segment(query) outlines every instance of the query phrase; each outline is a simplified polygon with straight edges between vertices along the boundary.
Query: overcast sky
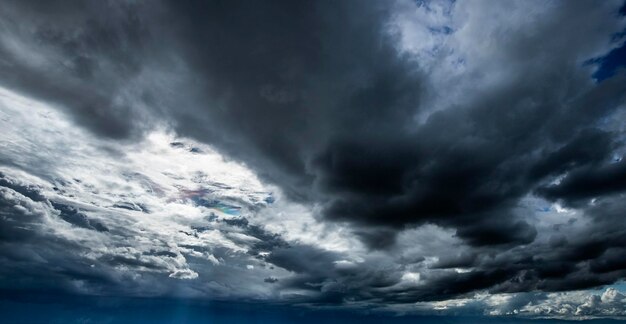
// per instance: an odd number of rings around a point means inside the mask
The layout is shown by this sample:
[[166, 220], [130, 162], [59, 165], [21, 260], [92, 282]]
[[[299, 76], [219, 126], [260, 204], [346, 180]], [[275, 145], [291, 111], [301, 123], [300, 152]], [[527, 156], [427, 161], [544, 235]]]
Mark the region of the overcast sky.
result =
[[18, 294], [30, 308], [33, 296], [48, 295], [246, 303], [312, 311], [345, 310], [352, 314], [433, 315], [466, 315], [505, 318], [626, 318], [626, 103], [626, 8], [623, 1], [410, 1], [7, 1], [0, 8], [0, 304], [14, 303]]

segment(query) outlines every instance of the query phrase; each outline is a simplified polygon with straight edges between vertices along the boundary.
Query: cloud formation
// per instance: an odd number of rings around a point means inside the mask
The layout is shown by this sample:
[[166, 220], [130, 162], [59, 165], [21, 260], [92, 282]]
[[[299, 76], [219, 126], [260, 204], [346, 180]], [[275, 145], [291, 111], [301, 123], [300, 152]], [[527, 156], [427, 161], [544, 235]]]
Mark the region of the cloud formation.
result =
[[[65, 291], [133, 294], [255, 298], [318, 305], [397, 307], [417, 303], [431, 307], [488, 293], [479, 304], [485, 309], [503, 295], [519, 301], [518, 314], [551, 315], [554, 309], [569, 309], [561, 315], [619, 316], [604, 299], [622, 294], [613, 290], [580, 303], [561, 301], [557, 292], [596, 288], [626, 278], [626, 227], [622, 222], [626, 189], [625, 130], [626, 77], [611, 54], [623, 48], [626, 22], [621, 1], [473, 2], [399, 0], [391, 2], [297, 2], [247, 3], [235, 1], [127, 3], [87, 2], [71, 6], [64, 2], [8, 2], [0, 17], [0, 84], [2, 88], [2, 178], [2, 258], [11, 261], [5, 275], [15, 275], [26, 264], [34, 271], [18, 284], [3, 283], [5, 289], [31, 288], [43, 263], [64, 264], [46, 284]], [[540, 299], [561, 305], [537, 304]]]

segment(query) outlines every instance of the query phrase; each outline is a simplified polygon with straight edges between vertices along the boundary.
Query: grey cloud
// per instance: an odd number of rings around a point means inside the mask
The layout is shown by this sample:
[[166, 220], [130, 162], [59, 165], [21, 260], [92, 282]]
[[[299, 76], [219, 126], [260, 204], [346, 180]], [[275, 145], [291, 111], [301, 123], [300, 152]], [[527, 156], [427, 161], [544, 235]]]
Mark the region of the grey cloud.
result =
[[103, 232], [108, 231], [108, 228], [103, 224], [97, 221], [90, 220], [87, 216], [76, 209], [70, 206], [59, 203], [52, 202], [52, 206], [58, 211], [61, 218], [67, 222], [77, 226], [98, 231]]
[[[192, 240], [217, 231], [236, 245], [245, 246], [245, 252], [181, 242], [186, 251], [144, 249], [102, 255], [99, 265], [156, 271], [150, 275], [187, 279], [209, 275], [231, 282], [239, 275], [243, 281], [279, 289], [308, 291], [319, 304], [360, 300], [405, 303], [465, 297], [477, 291], [505, 293], [583, 289], [612, 283], [625, 277], [624, 222], [625, 161], [615, 161], [615, 155], [624, 150], [624, 133], [606, 125], [619, 124], [624, 108], [626, 85], [624, 72], [596, 83], [584, 62], [614, 48], [610, 39], [624, 27], [618, 3], [554, 2], [529, 13], [523, 2], [513, 2], [510, 17], [498, 21], [504, 9], [492, 4], [451, 4], [444, 34], [446, 47], [428, 54], [433, 63], [402, 49], [403, 32], [392, 27], [398, 8], [385, 2], [298, 2], [248, 3], [236, 1], [161, 2], [150, 5], [88, 2], [75, 6], [22, 2], [8, 3], [0, 36], [2, 85], [60, 106], [75, 121], [103, 138], [135, 139], [145, 131], [163, 124], [181, 134], [213, 145], [223, 153], [253, 168], [263, 179], [279, 186], [290, 200], [319, 207], [319, 221], [346, 225], [373, 254], [389, 251], [389, 257], [372, 257], [342, 268], [336, 262], [350, 260], [350, 253], [331, 251], [300, 242], [291, 242], [246, 218], [191, 221], [179, 230]], [[575, 208], [589, 224], [585, 229], [567, 232], [545, 243], [537, 219], [519, 207], [530, 196]], [[402, 233], [420, 226], [433, 226], [451, 231], [460, 242], [458, 255], [443, 249], [404, 258], [397, 250]], [[2, 180], [3, 192], [22, 195], [43, 208], [56, 209], [65, 222], [100, 233], [120, 231], [73, 207], [48, 203], [36, 189]], [[41, 219], [5, 202], [9, 221], [21, 214], [28, 225], [1, 232], [9, 240], [22, 240]], [[292, 276], [272, 281], [276, 274], [264, 268], [252, 278], [242, 269], [247, 262], [279, 268]], [[208, 264], [206, 252], [233, 263], [195, 270], [185, 266]], [[420, 272], [420, 289], [403, 284], [402, 275], [410, 269]], [[466, 72], [454, 74], [451, 67], [437, 67], [453, 57]], [[170, 147], [196, 153], [201, 151], [182, 142], [171, 142]], [[116, 204], [117, 209], [149, 210], [124, 200]], [[203, 286], [208, 292], [223, 291], [221, 283]], [[195, 200], [196, 205], [212, 208], [209, 201]], [[426, 257], [440, 257], [428, 266]], [[197, 185], [207, 185], [199, 173]], [[140, 232], [130, 228], [125, 238]], [[189, 259], [189, 264], [177, 263], [178, 258]], [[484, 17], [496, 16], [493, 25]]]
[[581, 317], [585, 318], [604, 317], [619, 317], [624, 315], [624, 295], [613, 288], [608, 288], [600, 294], [590, 294], [552, 295], [546, 298], [541, 302], [537, 302], [531, 303], [524, 307], [520, 308], [523, 312], [541, 316], [554, 315], [565, 318], [570, 318]]
[[[324, 218], [380, 228], [357, 230], [366, 243], [371, 235], [390, 236], [381, 247], [392, 245], [394, 233], [405, 226], [432, 223], [458, 230], [458, 235], [473, 245], [526, 244], [534, 240], [534, 228], [510, 212], [517, 202], [555, 174], [578, 168], [598, 168], [594, 161], [607, 159], [616, 143], [610, 134], [591, 152], [578, 149], [580, 143], [598, 138], [597, 122], [624, 101], [622, 75], [594, 85], [574, 63], [576, 56], [602, 44], [596, 31], [586, 26], [579, 42], [556, 41], [543, 35], [555, 34], [568, 40], [568, 31], [558, 26], [578, 23], [584, 4], [560, 4], [561, 9], [547, 10], [553, 17], [535, 26], [532, 34], [523, 34], [527, 26], [519, 26], [505, 39], [493, 34], [494, 41], [507, 45], [496, 56], [524, 73], [477, 98], [470, 96], [464, 103], [434, 113], [420, 125], [415, 117], [428, 111], [421, 96], [429, 80], [420, 63], [398, 49], [398, 33], [387, 25], [394, 15], [393, 8], [374, 1], [365, 5], [349, 1], [340, 4], [284, 2], [269, 5], [213, 2], [163, 3], [150, 10], [137, 5], [114, 5], [104, 19], [85, 20], [101, 7], [89, 3], [66, 14], [62, 25], [42, 34], [26, 35], [25, 39], [42, 38], [41, 47], [59, 57], [76, 56], [68, 71], [61, 71], [60, 78], [82, 83], [112, 98], [120, 92], [116, 85], [146, 69], [157, 69], [171, 78], [173, 71], [162, 58], [177, 54], [192, 71], [193, 85], [172, 84], [179, 100], [175, 106], [150, 83], [137, 85], [144, 94], [133, 94], [129, 108], [116, 109], [110, 103], [76, 104], [69, 99], [66, 106], [98, 132], [120, 138], [147, 126], [134, 117], [140, 114], [167, 116], [179, 132], [209, 142], [231, 156], [246, 161], [268, 179], [280, 185], [293, 198], [322, 203]], [[47, 7], [26, 10], [14, 4], [13, 11], [32, 15], [36, 31], [58, 16]], [[157, 47], [156, 36], [171, 40], [172, 48]], [[167, 16], [168, 28], [152, 25], [159, 15]], [[18, 78], [40, 71], [33, 69], [8, 73]], [[72, 22], [82, 26], [76, 37], [67, 30]], [[603, 7], [594, 11], [594, 20], [609, 9]], [[55, 82], [62, 92], [76, 87]], [[567, 92], [545, 91], [548, 84], [555, 89], [571, 89]], [[618, 26], [602, 22], [602, 31]], [[109, 65], [112, 70], [96, 70]], [[42, 82], [27, 82], [35, 86]]]
[[561, 199], [571, 205], [585, 199], [587, 200], [598, 197], [608, 196], [614, 193], [623, 192], [626, 188], [626, 163], [621, 161], [596, 167], [580, 168], [570, 173], [558, 184], [540, 188], [538, 192], [542, 195], [550, 199]]
[[[223, 248], [223, 257], [228, 259], [227, 265], [221, 265], [217, 259], [207, 259], [205, 254], [212, 252], [219, 256], [219, 247], [201, 246], [194, 250], [201, 255], [185, 249], [184, 244], [167, 243], [162, 234], [125, 226], [124, 222], [115, 222], [114, 214], [104, 214], [113, 219], [106, 219], [106, 226], [102, 221], [102, 211], [92, 205], [88, 213], [69, 201], [55, 201], [48, 197], [53, 192], [45, 182], [37, 183], [21, 180], [10, 174], [3, 172], [0, 185], [0, 258], [3, 262], [2, 277], [11, 279], [0, 280], [0, 290], [53, 291], [75, 294], [136, 295], [142, 296], [168, 294], [173, 287], [180, 287], [175, 280], [191, 280], [203, 276], [226, 282], [243, 280], [243, 273], [233, 276], [231, 266], [244, 267], [251, 257], [245, 254], [238, 255], [228, 248]], [[211, 287], [205, 284], [195, 288], [187, 287], [190, 295], [195, 290], [214, 296], [229, 295], [227, 287]], [[257, 227], [246, 224], [244, 229], [257, 236], [266, 235], [263, 243], [270, 247], [269, 234]], [[226, 234], [230, 231], [237, 232], [240, 227], [228, 225], [219, 229]], [[248, 275], [250, 281], [259, 280], [258, 276], [277, 272], [269, 271]], [[144, 239], [152, 240], [152, 245], [141, 244]], [[116, 213], [114, 208], [106, 213]], [[274, 239], [279, 240], [277, 234]]]
[[[78, 251], [82, 248], [75, 242], [64, 240], [53, 240], [43, 229], [51, 209], [44, 201], [34, 201], [6, 187], [1, 187], [0, 216], [1, 223], [0, 248], [4, 266], [2, 270], [3, 276], [12, 279], [2, 281], [2, 289], [58, 289], [68, 291], [75, 291], [72, 287], [72, 280], [82, 281], [86, 285], [92, 285], [104, 287], [116, 281], [110, 273], [90, 268], [86, 262], [73, 253], [60, 253], [60, 251]], [[57, 264], [54, 270], [49, 269], [46, 263]]]
[[0, 48], [3, 58], [0, 69], [5, 77], [1, 80], [4, 86], [12, 87], [65, 109], [77, 122], [100, 134], [120, 139], [136, 135], [142, 130], [136, 120], [146, 117], [135, 107], [141, 103], [141, 98], [130, 98], [128, 94], [141, 97], [141, 92], [133, 94], [134, 82], [141, 73], [148, 52], [146, 39], [151, 37], [144, 28], [139, 6], [128, 3], [112, 4], [94, 2], [70, 5], [62, 0], [47, 4], [16, 2], [6, 3], [3, 13], [3, 37]]

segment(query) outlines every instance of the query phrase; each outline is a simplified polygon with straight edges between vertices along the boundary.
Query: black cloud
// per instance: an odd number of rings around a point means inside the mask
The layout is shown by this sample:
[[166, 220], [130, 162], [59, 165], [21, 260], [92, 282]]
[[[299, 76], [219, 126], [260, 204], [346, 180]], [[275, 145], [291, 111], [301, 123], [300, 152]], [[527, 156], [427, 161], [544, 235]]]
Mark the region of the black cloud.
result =
[[[114, 137], [124, 137], [146, 126], [134, 115], [168, 115], [178, 131], [212, 143], [231, 156], [245, 160], [295, 198], [324, 203], [324, 218], [380, 228], [385, 233], [411, 225], [432, 223], [458, 230], [458, 235], [474, 245], [523, 244], [533, 241], [534, 228], [511, 213], [519, 199], [553, 176], [586, 167], [586, 174], [595, 173], [616, 146], [615, 137], [596, 128], [596, 123], [623, 103], [624, 77], [620, 75], [596, 85], [583, 81], [567, 55], [557, 60], [559, 52], [528, 46], [527, 54], [545, 58], [552, 66], [521, 71], [517, 79], [461, 106], [433, 113], [420, 125], [415, 116], [429, 109], [420, 104], [427, 78], [418, 61], [398, 51], [397, 34], [386, 25], [393, 15], [390, 7], [380, 3], [283, 2], [268, 4], [215, 1], [168, 3], [153, 9], [114, 5], [106, 19], [89, 19], [100, 6], [95, 4], [71, 9], [54, 28], [45, 29], [59, 13], [47, 6], [25, 9], [19, 4], [10, 8], [33, 16], [33, 37], [43, 49], [72, 61], [57, 73], [62, 82], [42, 80], [18, 81], [41, 73], [36, 69], [7, 70], [9, 84], [52, 100], [61, 100], [85, 126]], [[86, 102], [84, 98], [114, 97], [125, 93], [119, 82], [139, 77], [141, 70], [160, 68], [169, 73], [164, 57], [177, 52], [193, 72], [187, 93], [179, 93], [176, 105], [150, 84], [127, 84], [140, 90], [125, 107], [108, 101]], [[553, 200], [574, 191], [569, 186], [582, 187], [585, 180], [572, 175], [558, 188], [543, 188], [536, 192]], [[512, 63], [520, 67], [541, 64], [510, 53]], [[560, 92], [545, 89], [570, 87], [578, 94], [564, 101]], [[152, 52], [157, 37], [170, 41], [171, 47]], [[153, 19], [167, 15], [168, 28], [152, 26]], [[598, 182], [596, 191], [623, 189], [618, 183], [608, 187]], [[73, 22], [81, 26], [79, 34], [69, 32]], [[152, 106], [147, 113], [136, 107]], [[530, 40], [518, 38], [520, 47]], [[549, 41], [536, 35], [536, 42]], [[536, 28], [551, 29], [550, 24]]]
[[[246, 162], [266, 180], [279, 185], [292, 200], [322, 206], [320, 220], [346, 223], [370, 250], [393, 250], [398, 232], [430, 223], [451, 230], [473, 250], [470, 254], [442, 258], [431, 269], [473, 268], [471, 272], [433, 275], [424, 291], [398, 287], [402, 269], [397, 265], [371, 271], [365, 265], [339, 270], [334, 263], [344, 255], [305, 245], [291, 244], [244, 219], [224, 222], [261, 241], [248, 251], [253, 255], [268, 249], [272, 254], [263, 260], [297, 275], [289, 280], [264, 279], [279, 286], [319, 292], [319, 303], [342, 301], [346, 296], [402, 302], [451, 298], [486, 288], [494, 292], [551, 291], [593, 287], [625, 278], [623, 204], [619, 200], [626, 190], [626, 163], [613, 158], [624, 146], [624, 132], [605, 125], [623, 110], [626, 93], [626, 76], [623, 72], [597, 83], [579, 63], [587, 54], [570, 30], [564, 31], [558, 23], [577, 26], [585, 9], [582, 3], [562, 3], [559, 11], [532, 28], [530, 33], [514, 30], [505, 39], [495, 38], [494, 58], [503, 56], [514, 75], [489, 86], [468, 86], [468, 92], [477, 93], [439, 109], [426, 105], [436, 77], [416, 58], [398, 48], [401, 34], [388, 25], [396, 13], [386, 2], [275, 1], [271, 3], [232, 1], [162, 2], [151, 7], [136, 5], [104, 5], [92, 2], [74, 6], [18, 2], [6, 6], [16, 18], [6, 20], [7, 35], [22, 39], [25, 46], [45, 52], [45, 63], [26, 61], [2, 42], [1, 84], [61, 106], [76, 121], [97, 134], [116, 139], [130, 139], [163, 122], [181, 134], [210, 143], [230, 157]], [[528, 216], [519, 214], [518, 206], [529, 195], [580, 209], [591, 224], [579, 241], [572, 242], [555, 237], [550, 248], [534, 243], [539, 232]], [[103, 232], [108, 229], [77, 211], [53, 204], [67, 223]], [[153, 268], [158, 266], [133, 258], [112, 257], [102, 260], [107, 264]], [[13, 189], [37, 202], [44, 199], [26, 187]]]

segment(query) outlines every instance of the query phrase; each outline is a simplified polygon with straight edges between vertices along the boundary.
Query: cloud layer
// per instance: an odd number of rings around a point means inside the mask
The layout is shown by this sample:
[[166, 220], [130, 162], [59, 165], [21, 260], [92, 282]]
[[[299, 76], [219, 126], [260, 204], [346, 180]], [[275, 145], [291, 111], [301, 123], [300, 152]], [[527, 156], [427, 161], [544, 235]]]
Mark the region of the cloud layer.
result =
[[[2, 88], [1, 218], [2, 258], [9, 263], [3, 276], [20, 276], [20, 280], [2, 283], [4, 289], [60, 289], [73, 292], [224, 298], [240, 297], [313, 305], [394, 308], [417, 303], [433, 308], [439, 302], [478, 298], [484, 310], [502, 295], [531, 300], [499, 313], [550, 315], [553, 309], [568, 309], [562, 315], [621, 316], [595, 297], [576, 305], [550, 293], [607, 286], [626, 278], [626, 226], [623, 221], [626, 172], [624, 133], [626, 77], [610, 54], [623, 48], [625, 21], [620, 1], [594, 3], [575, 1], [448, 2], [444, 1], [243, 3], [236, 1], [128, 3], [88, 2], [79, 4], [7, 2], [0, 31], [0, 84]], [[50, 277], [41, 275], [51, 264], [59, 265]], [[563, 305], [547, 306], [536, 302], [542, 298]]]

